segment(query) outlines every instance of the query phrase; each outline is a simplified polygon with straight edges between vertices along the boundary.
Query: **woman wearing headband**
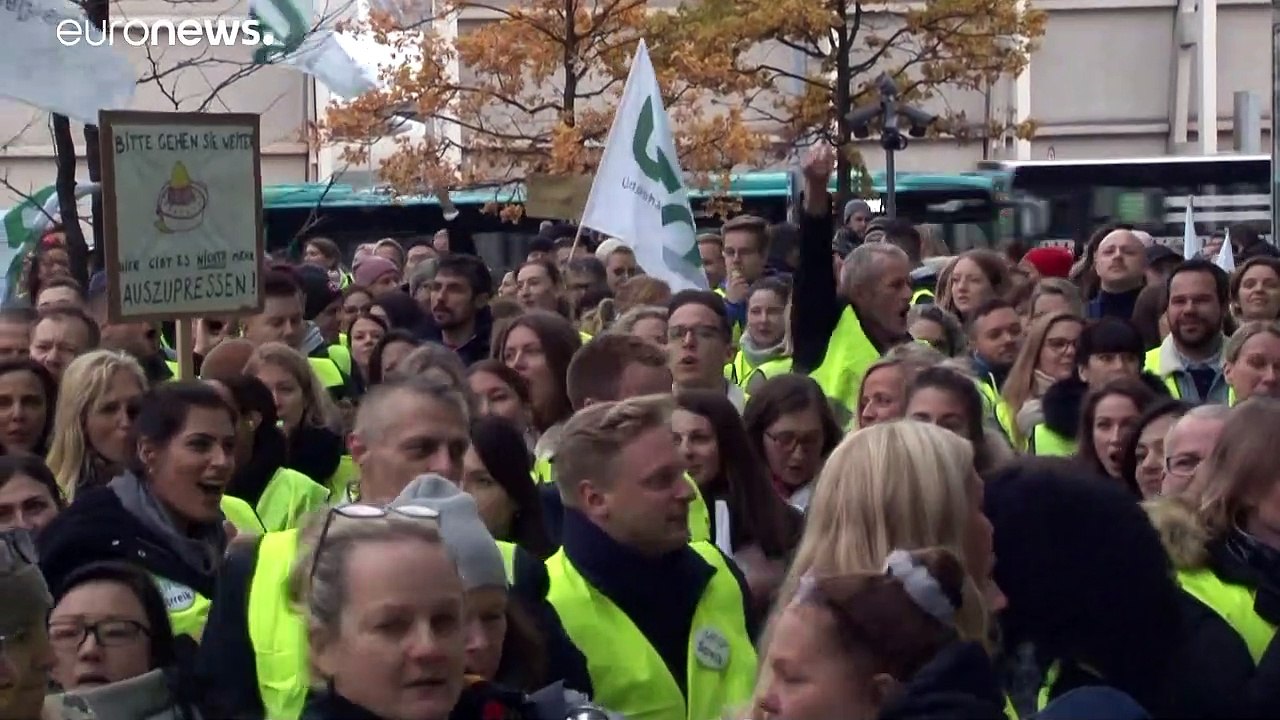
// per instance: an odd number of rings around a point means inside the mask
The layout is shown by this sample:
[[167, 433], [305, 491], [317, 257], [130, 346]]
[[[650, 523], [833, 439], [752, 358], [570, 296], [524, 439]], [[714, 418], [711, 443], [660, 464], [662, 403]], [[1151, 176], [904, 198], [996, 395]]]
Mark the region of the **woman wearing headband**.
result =
[[888, 556], [884, 572], [823, 577], [804, 575], [790, 604], [780, 613], [764, 664], [771, 669], [767, 686], [760, 692], [759, 711], [772, 720], [806, 720], [929, 717], [962, 717], [978, 720], [1003, 718], [1004, 697], [991, 662], [981, 644], [960, 640], [953, 621], [963, 602], [964, 571], [958, 559], [947, 550], [936, 548], [912, 552], [897, 549]]

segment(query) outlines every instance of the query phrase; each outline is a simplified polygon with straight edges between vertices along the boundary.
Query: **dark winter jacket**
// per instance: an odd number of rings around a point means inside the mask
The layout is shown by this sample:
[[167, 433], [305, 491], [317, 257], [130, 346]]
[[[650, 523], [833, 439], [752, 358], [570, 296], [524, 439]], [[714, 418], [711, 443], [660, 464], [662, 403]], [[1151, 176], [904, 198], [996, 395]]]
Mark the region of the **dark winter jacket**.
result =
[[1004, 695], [994, 668], [987, 653], [981, 645], [971, 642], [958, 642], [945, 648], [907, 682], [901, 693], [892, 699], [881, 711], [879, 720], [1000, 720], [1004, 718]]
[[[451, 347], [458, 355], [464, 364], [468, 366], [474, 363], [489, 357], [490, 349], [490, 341], [493, 329], [493, 319], [491, 309], [487, 306], [476, 312], [474, 332], [471, 338], [458, 347]], [[424, 340], [437, 343], [450, 347], [444, 342], [442, 331], [432, 317], [428, 316], [424, 328]]]

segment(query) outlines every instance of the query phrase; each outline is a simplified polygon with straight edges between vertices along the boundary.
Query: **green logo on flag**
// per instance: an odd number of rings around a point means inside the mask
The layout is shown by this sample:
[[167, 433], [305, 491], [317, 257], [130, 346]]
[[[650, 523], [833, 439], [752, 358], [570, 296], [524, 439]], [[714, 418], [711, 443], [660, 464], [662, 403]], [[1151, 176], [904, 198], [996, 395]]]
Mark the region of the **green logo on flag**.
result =
[[[656, 128], [653, 97], [648, 97], [645, 101], [636, 125], [632, 148], [634, 158], [642, 173], [651, 180], [661, 184], [670, 195], [683, 188], [682, 182], [671, 161], [659, 146], [654, 149], [656, 157], [650, 157], [648, 147]], [[661, 217], [663, 226], [681, 223], [687, 224], [692, 231], [695, 227], [694, 219], [686, 202], [668, 202], [661, 205]], [[696, 243], [692, 243], [683, 255], [677, 256], [669, 249], [664, 247], [663, 254], [669, 266], [678, 267], [671, 260], [677, 260], [696, 268], [701, 267], [701, 256]]]

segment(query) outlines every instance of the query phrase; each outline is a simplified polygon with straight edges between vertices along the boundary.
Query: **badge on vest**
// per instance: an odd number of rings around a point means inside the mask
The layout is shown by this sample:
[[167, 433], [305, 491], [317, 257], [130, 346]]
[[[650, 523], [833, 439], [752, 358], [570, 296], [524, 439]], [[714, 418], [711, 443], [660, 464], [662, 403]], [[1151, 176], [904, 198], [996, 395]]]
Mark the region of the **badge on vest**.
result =
[[155, 582], [164, 599], [167, 612], [181, 612], [189, 609], [195, 604], [196, 594], [193, 589], [164, 578], [156, 577]]
[[694, 653], [698, 662], [707, 668], [719, 671], [726, 669], [730, 658], [730, 648], [728, 640], [717, 629], [705, 627], [695, 633], [694, 644]]

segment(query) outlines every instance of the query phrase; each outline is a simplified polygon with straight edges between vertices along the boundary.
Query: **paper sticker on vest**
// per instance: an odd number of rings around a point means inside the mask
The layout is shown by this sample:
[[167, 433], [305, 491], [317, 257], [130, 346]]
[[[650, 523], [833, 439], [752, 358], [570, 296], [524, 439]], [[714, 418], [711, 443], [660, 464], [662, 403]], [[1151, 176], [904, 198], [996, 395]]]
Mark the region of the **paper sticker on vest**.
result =
[[702, 628], [696, 634], [694, 640], [694, 648], [695, 656], [699, 663], [711, 669], [718, 670], [724, 670], [729, 663], [730, 649], [729, 643], [723, 634], [713, 628]]
[[167, 612], [179, 612], [189, 609], [195, 604], [196, 596], [195, 591], [184, 585], [179, 584], [164, 578], [156, 578], [156, 583], [164, 599]]

